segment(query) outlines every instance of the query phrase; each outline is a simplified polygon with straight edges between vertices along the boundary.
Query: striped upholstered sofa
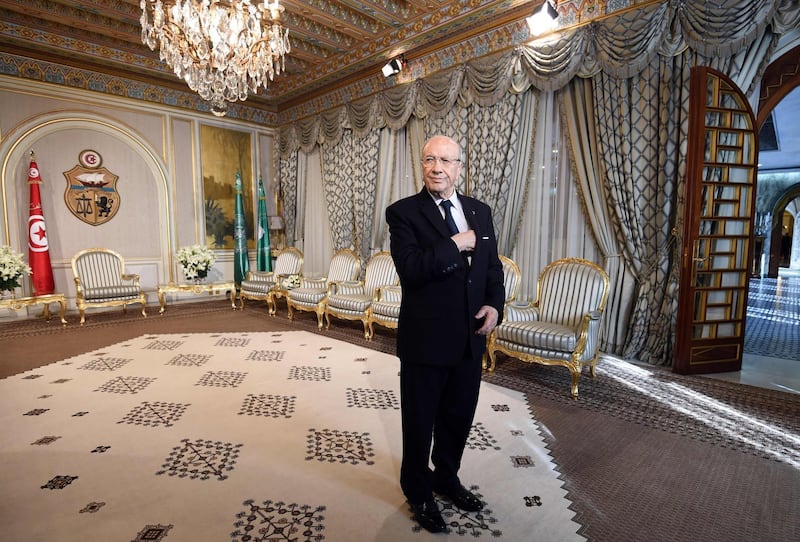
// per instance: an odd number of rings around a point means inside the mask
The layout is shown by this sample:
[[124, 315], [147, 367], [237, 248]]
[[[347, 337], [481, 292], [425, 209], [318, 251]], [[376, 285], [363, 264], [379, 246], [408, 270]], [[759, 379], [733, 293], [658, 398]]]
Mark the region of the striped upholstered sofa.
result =
[[361, 269], [361, 261], [358, 255], [352, 249], [341, 249], [334, 254], [329, 265], [328, 273], [323, 277], [313, 277], [303, 276], [298, 287], [288, 291], [287, 296], [287, 314], [289, 319], [293, 320], [295, 310], [317, 313], [318, 327], [322, 329], [325, 304], [330, 292], [335, 292], [338, 285], [342, 282], [358, 280]]
[[138, 274], [125, 274], [125, 266], [123, 257], [118, 253], [112, 250], [101, 248], [91, 248], [79, 252], [73, 256], [71, 263], [76, 289], [76, 303], [80, 316], [80, 325], [84, 325], [86, 308], [101, 307], [122, 306], [124, 312], [128, 304], [141, 303], [141, 315], [146, 318], [146, 296], [140, 287]]
[[336, 291], [329, 294], [325, 306], [326, 330], [330, 327], [331, 317], [350, 320], [360, 320], [364, 328], [364, 335], [367, 340], [371, 339], [369, 323], [369, 310], [378, 289], [383, 286], [399, 284], [399, 278], [391, 256], [388, 251], [382, 251], [373, 255], [366, 264], [364, 281], [352, 282], [342, 282], [337, 285]]
[[500, 352], [526, 362], [567, 367], [571, 374], [571, 395], [577, 399], [579, 378], [584, 367], [589, 366], [590, 377], [594, 378], [599, 349], [600, 319], [608, 297], [609, 279], [604, 270], [592, 262], [576, 258], [566, 258], [551, 263], [542, 270], [537, 283], [537, 299], [531, 303], [511, 302], [506, 305], [504, 321], [491, 332], [488, 338], [488, 371], [494, 370], [496, 362], [496, 353]]

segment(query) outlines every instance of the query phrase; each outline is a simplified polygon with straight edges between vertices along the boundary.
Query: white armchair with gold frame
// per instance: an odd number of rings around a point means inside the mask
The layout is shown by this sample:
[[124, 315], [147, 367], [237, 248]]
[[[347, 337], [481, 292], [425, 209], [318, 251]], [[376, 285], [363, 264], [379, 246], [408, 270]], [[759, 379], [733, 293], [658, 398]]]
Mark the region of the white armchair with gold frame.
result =
[[287, 247], [280, 250], [276, 257], [273, 270], [268, 272], [262, 271], [250, 270], [241, 284], [239, 294], [240, 308], [244, 309], [245, 299], [266, 301], [270, 314], [274, 313], [272, 305], [273, 301], [271, 297], [274, 288], [279, 287], [281, 282], [292, 277], [298, 277], [302, 272], [304, 253], [295, 247]]
[[368, 322], [369, 330], [369, 340], [374, 336], [374, 325], [377, 324], [390, 329], [396, 329], [398, 324], [399, 315], [402, 298], [402, 287], [398, 284], [394, 285], [381, 286], [377, 289], [375, 296], [369, 308]]
[[294, 310], [316, 313], [318, 321], [318, 328], [322, 329], [325, 303], [330, 292], [335, 292], [337, 287], [341, 282], [357, 280], [361, 270], [361, 261], [358, 255], [352, 249], [341, 249], [336, 252], [330, 262], [327, 275], [323, 277], [303, 277], [298, 287], [288, 291], [286, 299], [287, 303], [287, 315], [290, 320], [294, 320]]
[[373, 255], [366, 264], [364, 280], [356, 282], [342, 282], [337, 285], [336, 291], [329, 294], [325, 306], [326, 330], [330, 327], [331, 317], [350, 320], [360, 320], [364, 328], [364, 335], [367, 340], [371, 339], [369, 324], [369, 309], [378, 289], [383, 286], [399, 284], [399, 278], [392, 257], [388, 251], [382, 251]]
[[489, 334], [487, 347], [488, 357], [488, 370], [493, 372], [496, 362], [496, 353], [500, 352], [525, 362], [567, 367], [571, 374], [571, 396], [577, 399], [579, 378], [584, 367], [589, 367], [590, 378], [594, 378], [599, 352], [599, 338], [602, 314], [608, 297], [609, 279], [605, 271], [593, 262], [577, 258], [565, 258], [548, 264], [540, 273], [537, 284], [537, 299], [531, 303], [513, 302], [506, 304], [503, 322]]
[[73, 256], [71, 263], [76, 289], [76, 303], [80, 316], [80, 325], [84, 325], [86, 308], [121, 306], [125, 312], [129, 304], [141, 303], [141, 315], [146, 318], [146, 295], [140, 287], [138, 274], [126, 274], [124, 260], [120, 254], [112, 250], [101, 248], [91, 248], [79, 252]]
[[515, 301], [520, 286], [521, 278], [521, 272], [516, 262], [509, 258], [501, 255], [499, 258], [502, 264], [504, 278], [505, 300], [505, 304]]

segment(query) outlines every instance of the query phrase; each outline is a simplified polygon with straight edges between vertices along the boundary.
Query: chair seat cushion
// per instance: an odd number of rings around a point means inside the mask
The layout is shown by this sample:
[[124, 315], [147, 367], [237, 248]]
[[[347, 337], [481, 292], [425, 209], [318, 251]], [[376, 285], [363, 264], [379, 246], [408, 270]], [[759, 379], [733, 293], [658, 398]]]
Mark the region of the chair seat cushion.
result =
[[533, 321], [523, 322], [505, 322], [496, 328], [496, 336], [498, 340], [506, 341], [530, 348], [568, 352], [572, 352], [575, 348], [578, 340], [578, 336], [575, 330], [569, 327], [549, 322]]
[[388, 301], [377, 301], [372, 303], [372, 314], [382, 319], [391, 318], [395, 319], [399, 318], [400, 306], [400, 302]]
[[271, 290], [275, 283], [271, 281], [257, 280], [243, 280], [241, 284], [241, 290], [246, 293], [258, 294], [265, 295]]
[[372, 301], [372, 297], [367, 295], [330, 295], [327, 304], [329, 308], [336, 309], [341, 309], [345, 311], [362, 313], [368, 308]]
[[299, 303], [316, 304], [320, 302], [325, 296], [327, 292], [327, 288], [297, 288], [288, 292], [288, 296], [291, 300]]
[[84, 298], [88, 301], [106, 301], [130, 299], [138, 298], [140, 294], [140, 289], [138, 285], [124, 286], [126, 285], [116, 285], [114, 286], [108, 286], [84, 289]]

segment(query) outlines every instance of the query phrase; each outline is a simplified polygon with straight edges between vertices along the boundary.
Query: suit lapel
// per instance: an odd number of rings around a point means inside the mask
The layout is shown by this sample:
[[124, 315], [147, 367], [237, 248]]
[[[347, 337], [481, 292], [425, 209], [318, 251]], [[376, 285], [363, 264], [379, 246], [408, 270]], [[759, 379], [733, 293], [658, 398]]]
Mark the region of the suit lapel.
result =
[[427, 190], [423, 188], [418, 197], [420, 204], [420, 210], [422, 215], [445, 237], [450, 237], [450, 234], [446, 224], [439, 210], [432, 197], [428, 194]]

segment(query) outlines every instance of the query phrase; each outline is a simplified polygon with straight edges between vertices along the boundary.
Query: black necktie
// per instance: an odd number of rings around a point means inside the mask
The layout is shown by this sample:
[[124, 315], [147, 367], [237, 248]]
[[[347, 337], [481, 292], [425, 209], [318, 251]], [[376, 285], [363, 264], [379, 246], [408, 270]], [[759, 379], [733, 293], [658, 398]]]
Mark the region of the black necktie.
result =
[[448, 200], [443, 200], [440, 205], [444, 208], [445, 220], [452, 236], [460, 232], [455, 222], [451, 212], [451, 209], [453, 206], [452, 202]]

